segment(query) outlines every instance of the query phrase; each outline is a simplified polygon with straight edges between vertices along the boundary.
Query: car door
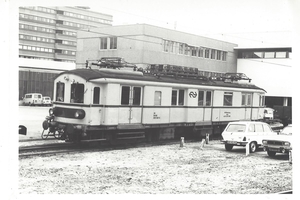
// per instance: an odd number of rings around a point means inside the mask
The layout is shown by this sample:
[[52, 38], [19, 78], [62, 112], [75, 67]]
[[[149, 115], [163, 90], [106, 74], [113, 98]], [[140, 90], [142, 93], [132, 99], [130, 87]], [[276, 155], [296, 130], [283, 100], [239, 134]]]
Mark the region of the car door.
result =
[[266, 134], [265, 130], [264, 132], [263, 124], [259, 123], [256, 123], [255, 126], [255, 131], [257, 140], [256, 140], [258, 145], [262, 145], [262, 141], [264, 138]]

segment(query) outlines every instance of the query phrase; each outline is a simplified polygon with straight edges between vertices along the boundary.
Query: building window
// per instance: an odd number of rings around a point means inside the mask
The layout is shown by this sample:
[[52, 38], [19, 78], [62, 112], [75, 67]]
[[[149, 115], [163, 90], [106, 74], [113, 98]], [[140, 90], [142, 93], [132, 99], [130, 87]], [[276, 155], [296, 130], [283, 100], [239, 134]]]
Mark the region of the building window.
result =
[[211, 59], [215, 59], [215, 50], [213, 49], [211, 49]]
[[209, 58], [209, 54], [210, 50], [209, 49], [205, 49], [205, 58]]
[[182, 44], [181, 42], [179, 45], [179, 54], [183, 54], [184, 46], [183, 42]]
[[171, 105], [184, 105], [184, 90], [172, 90]]
[[107, 49], [107, 38], [100, 38], [100, 49]]
[[168, 43], [169, 45], [169, 41], [165, 40], [164, 41], [164, 51], [167, 52], [168, 52], [169, 49], [167, 48], [169, 48]]
[[197, 56], [197, 48], [195, 47], [191, 47], [192, 51], [192, 56]]
[[190, 49], [191, 47], [187, 45], [185, 45], [185, 55], [190, 55]]
[[227, 59], [227, 52], [222, 52], [222, 61], [226, 61]]
[[223, 103], [224, 106], [232, 106], [233, 93], [231, 92], [224, 92], [224, 96]]
[[162, 92], [160, 91], [155, 91], [154, 96], [154, 105], [156, 106], [160, 106], [161, 104], [161, 96]]
[[221, 51], [219, 50], [217, 50], [217, 60], [221, 60]]
[[93, 96], [93, 104], [99, 104], [100, 102], [100, 87], [94, 87]]
[[110, 37], [110, 49], [117, 49], [117, 37]]
[[198, 57], [203, 57], [203, 48], [201, 46], [198, 50]]
[[265, 96], [264, 95], [260, 95], [259, 98], [260, 98], [259, 101], [259, 105], [263, 107], [264, 105], [265, 107]]
[[275, 52], [265, 52], [264, 55], [265, 53], [264, 58], [275, 58]]

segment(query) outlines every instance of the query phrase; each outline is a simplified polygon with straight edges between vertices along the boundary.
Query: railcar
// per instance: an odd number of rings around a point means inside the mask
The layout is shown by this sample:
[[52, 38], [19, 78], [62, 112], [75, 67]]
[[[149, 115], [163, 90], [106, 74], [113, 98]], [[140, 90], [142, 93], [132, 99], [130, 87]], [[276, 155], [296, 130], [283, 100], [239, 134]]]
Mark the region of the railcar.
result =
[[240, 120], [258, 120], [263, 119], [265, 90], [249, 82], [227, 81], [220, 81], [204, 78], [200, 76], [185, 76], [157, 74], [154, 75], [132, 70], [107, 68], [93, 69], [77, 69], [63, 72], [54, 79], [54, 89], [53, 106], [49, 111], [49, 115], [43, 123], [44, 132], [59, 134], [61, 139], [69, 142], [88, 141], [105, 141], [116, 142], [141, 140], [148, 141], [154, 141], [168, 139], [174, 139], [182, 137], [189, 138], [200, 138], [208, 134], [218, 138], [228, 122]]

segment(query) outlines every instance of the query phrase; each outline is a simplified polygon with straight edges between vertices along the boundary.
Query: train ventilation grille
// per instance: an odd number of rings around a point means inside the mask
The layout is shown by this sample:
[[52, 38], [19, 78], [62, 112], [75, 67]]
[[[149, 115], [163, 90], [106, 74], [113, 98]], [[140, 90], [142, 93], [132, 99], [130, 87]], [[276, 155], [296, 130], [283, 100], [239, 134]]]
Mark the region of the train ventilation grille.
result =
[[132, 139], [141, 139], [145, 138], [145, 132], [143, 131], [136, 131], [132, 132], [121, 132], [117, 133], [117, 139], [121, 140]]

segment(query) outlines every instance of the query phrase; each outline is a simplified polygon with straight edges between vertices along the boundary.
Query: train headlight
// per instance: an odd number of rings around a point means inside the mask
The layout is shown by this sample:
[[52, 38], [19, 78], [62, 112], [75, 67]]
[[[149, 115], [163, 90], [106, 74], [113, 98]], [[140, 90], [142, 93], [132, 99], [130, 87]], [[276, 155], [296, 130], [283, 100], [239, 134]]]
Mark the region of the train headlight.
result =
[[77, 110], [74, 115], [75, 118], [79, 119], [83, 119], [85, 116], [85, 111], [83, 110]]
[[50, 116], [53, 115], [54, 111], [53, 113], [53, 108], [50, 108], [49, 110], [49, 114]]

